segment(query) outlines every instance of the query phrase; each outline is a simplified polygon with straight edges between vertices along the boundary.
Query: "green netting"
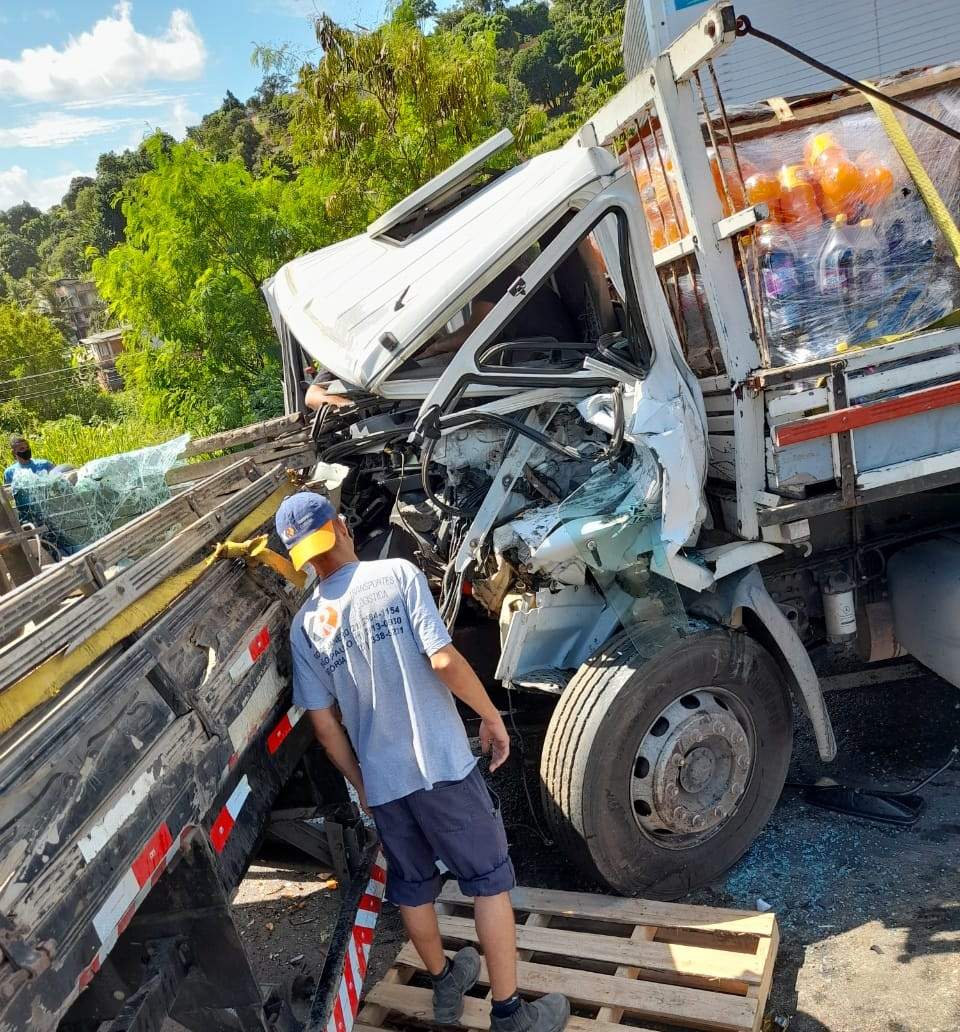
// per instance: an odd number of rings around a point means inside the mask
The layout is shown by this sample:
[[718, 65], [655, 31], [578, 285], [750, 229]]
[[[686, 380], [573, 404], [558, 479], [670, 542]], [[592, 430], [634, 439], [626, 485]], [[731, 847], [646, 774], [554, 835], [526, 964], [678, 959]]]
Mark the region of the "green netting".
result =
[[34, 473], [24, 470], [15, 471], [11, 485], [20, 520], [40, 528], [42, 539], [61, 555], [68, 555], [99, 539], [132, 519], [149, 511], [171, 496], [164, 474], [172, 467], [190, 439], [188, 435], [182, 435], [162, 444], [91, 461], [75, 470], [56, 469], [47, 473]]

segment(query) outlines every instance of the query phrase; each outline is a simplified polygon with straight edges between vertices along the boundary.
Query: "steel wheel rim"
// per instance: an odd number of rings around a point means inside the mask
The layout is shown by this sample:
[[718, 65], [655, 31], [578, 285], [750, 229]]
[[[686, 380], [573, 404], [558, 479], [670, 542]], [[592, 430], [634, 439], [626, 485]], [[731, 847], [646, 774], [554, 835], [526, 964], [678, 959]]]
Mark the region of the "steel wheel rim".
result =
[[664, 848], [680, 850], [694, 848], [716, 835], [735, 815], [752, 778], [756, 762], [756, 734], [752, 719], [740, 700], [720, 687], [702, 687], [677, 698], [662, 709], [642, 735], [629, 776], [628, 792], [634, 818], [641, 833]]

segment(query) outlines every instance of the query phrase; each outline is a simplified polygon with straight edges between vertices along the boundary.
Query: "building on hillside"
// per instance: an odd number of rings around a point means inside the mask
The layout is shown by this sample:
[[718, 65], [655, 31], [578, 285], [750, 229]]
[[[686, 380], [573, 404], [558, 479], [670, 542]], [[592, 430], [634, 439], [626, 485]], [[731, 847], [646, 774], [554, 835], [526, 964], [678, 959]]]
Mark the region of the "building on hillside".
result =
[[96, 369], [97, 380], [104, 390], [112, 392], [121, 390], [124, 386], [122, 378], [116, 370], [116, 358], [123, 352], [123, 328], [117, 327], [80, 339], [80, 344], [84, 347]]
[[60, 310], [66, 322], [72, 329], [76, 340], [81, 340], [88, 335], [95, 326], [98, 318], [105, 308], [94, 284], [88, 281], [75, 279], [61, 279], [54, 282], [54, 288]]

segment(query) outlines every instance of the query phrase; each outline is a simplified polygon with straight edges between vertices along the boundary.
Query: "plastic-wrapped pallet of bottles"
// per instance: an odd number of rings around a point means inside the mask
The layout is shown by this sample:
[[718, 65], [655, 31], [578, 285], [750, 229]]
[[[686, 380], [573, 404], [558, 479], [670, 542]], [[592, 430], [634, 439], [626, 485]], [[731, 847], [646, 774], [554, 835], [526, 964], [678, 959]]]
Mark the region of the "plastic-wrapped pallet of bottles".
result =
[[[789, 124], [737, 141], [738, 173], [730, 150], [710, 151], [712, 172], [726, 214], [750, 204], [767, 204], [770, 218], [756, 228], [750, 255], [755, 293], [760, 294], [770, 361], [775, 365], [795, 364], [922, 330], [960, 309], [960, 269], [902, 160], [873, 111], [865, 107], [814, 125], [789, 128]], [[681, 238], [687, 232], [673, 186], [674, 170], [669, 154], [651, 162], [637, 145], [634, 165], [654, 250]], [[953, 220], [960, 221], [960, 142], [902, 113], [898, 119]], [[702, 299], [684, 266], [672, 279], [691, 365], [707, 368], [702, 356], [709, 353], [709, 330], [702, 326]], [[960, 128], [960, 87], [952, 84], [909, 99], [910, 103], [949, 125]]]

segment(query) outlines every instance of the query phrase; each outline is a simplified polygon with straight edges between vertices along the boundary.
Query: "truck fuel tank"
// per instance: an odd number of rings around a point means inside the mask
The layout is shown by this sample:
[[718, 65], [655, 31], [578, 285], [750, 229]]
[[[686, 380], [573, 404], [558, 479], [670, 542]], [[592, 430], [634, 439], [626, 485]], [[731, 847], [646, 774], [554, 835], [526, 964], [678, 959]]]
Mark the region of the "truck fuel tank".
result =
[[954, 685], [960, 687], [960, 535], [950, 534], [909, 546], [890, 558], [887, 567], [889, 590], [893, 611], [896, 640], [920, 662]]

